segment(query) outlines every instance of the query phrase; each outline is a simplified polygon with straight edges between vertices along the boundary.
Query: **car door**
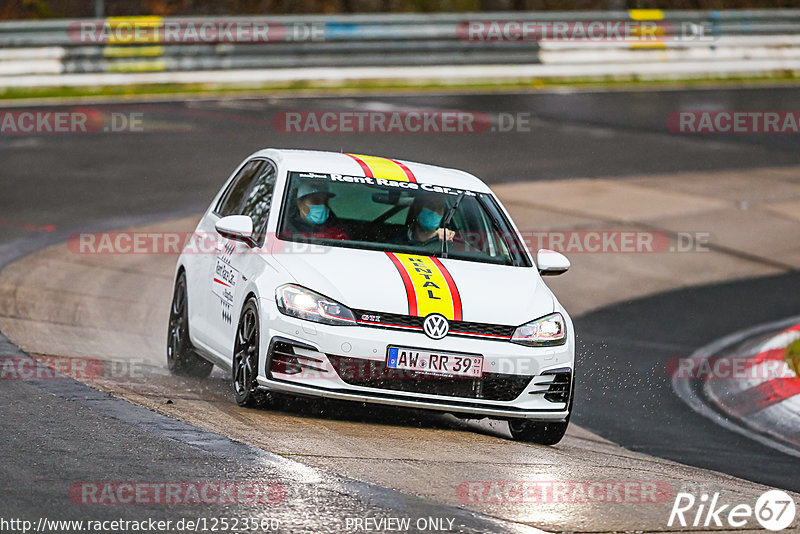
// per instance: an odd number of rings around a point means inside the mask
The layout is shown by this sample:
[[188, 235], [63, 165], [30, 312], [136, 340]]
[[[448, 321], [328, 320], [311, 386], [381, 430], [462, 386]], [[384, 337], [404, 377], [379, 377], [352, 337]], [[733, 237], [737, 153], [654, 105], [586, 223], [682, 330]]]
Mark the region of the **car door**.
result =
[[260, 246], [264, 244], [266, 226], [270, 211], [277, 173], [275, 164], [268, 159], [253, 160], [258, 165], [236, 209], [232, 212], [233, 206], [228, 206], [219, 216], [238, 215], [247, 215], [253, 220], [253, 234], [256, 245], [255, 247], [219, 236], [217, 252], [214, 256], [209, 277], [210, 290], [207, 294], [209, 299], [209, 329], [211, 349], [228, 362], [231, 358], [238, 321], [245, 295], [243, 282], [256, 276], [265, 263], [260, 255], [264, 253]]
[[191, 333], [193, 341], [199, 348], [209, 351], [212, 343], [212, 324], [220, 313], [221, 304], [217, 296], [211, 293], [209, 276], [215, 268], [222, 238], [215, 230], [215, 223], [223, 216], [238, 214], [245, 197], [252, 183], [258, 175], [264, 163], [263, 160], [250, 160], [240, 166], [197, 227], [196, 238], [199, 244], [195, 247], [196, 256], [192, 258], [192, 268], [187, 267], [190, 303], [191, 322], [193, 326]]

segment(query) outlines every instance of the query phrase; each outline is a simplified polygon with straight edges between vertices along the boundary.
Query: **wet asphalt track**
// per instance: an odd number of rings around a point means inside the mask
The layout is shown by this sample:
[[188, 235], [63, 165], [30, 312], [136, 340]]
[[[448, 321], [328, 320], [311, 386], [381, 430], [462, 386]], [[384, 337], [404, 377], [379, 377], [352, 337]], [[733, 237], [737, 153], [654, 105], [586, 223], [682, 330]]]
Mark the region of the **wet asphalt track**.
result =
[[800, 274], [792, 273], [673, 291], [600, 309], [580, 317], [575, 326], [581, 340], [577, 366], [584, 373], [576, 399], [578, 423], [630, 449], [700, 467], [708, 468], [785, 489], [800, 490], [800, 460], [720, 427], [708, 419], [694, 412], [673, 393], [667, 366], [671, 359], [687, 357], [693, 350], [736, 331], [792, 316], [798, 312], [797, 296], [800, 292]]
[[[388, 97], [258, 100], [92, 106], [104, 111], [143, 113], [143, 133], [19, 136], [0, 137], [0, 264], [78, 230], [99, 230], [200, 211], [234, 166], [248, 153], [265, 146], [316, 148], [378, 154], [468, 169], [492, 183], [517, 180], [612, 176], [800, 164], [795, 136], [680, 136], [667, 132], [666, 116], [678, 109], [799, 109], [800, 95], [795, 88], [617, 93]], [[665, 366], [668, 358], [682, 355], [736, 329], [796, 314], [797, 276], [784, 276], [664, 294], [594, 312], [576, 321], [583, 347], [579, 357], [582, 379], [578, 392], [576, 422], [629, 448], [800, 491], [798, 461], [715, 426], [686, 407], [670, 392]], [[223, 478], [284, 480], [291, 491], [306, 491], [307, 485], [275, 458], [121, 403], [70, 382], [30, 383], [2, 381], [0, 395], [4, 409], [0, 417], [0, 469], [4, 483], [2, 515], [72, 517], [75, 506], [64, 500], [66, 481], [141, 479], [144, 472], [150, 480], [203, 480], [213, 471]], [[396, 109], [449, 109], [534, 114], [529, 131], [470, 134], [287, 134], [276, 132], [271, 121], [277, 110], [325, 110]], [[360, 515], [367, 508], [390, 515], [453, 515], [453, 508], [399, 500], [384, 490], [332, 477], [309, 492], [304, 526], [318, 530], [341, 530], [320, 507], [339, 510], [335, 516]], [[93, 516], [172, 517], [183, 513], [168, 509], [118, 511], [100, 507]], [[465, 513], [458, 517], [467, 530], [487, 530], [486, 519]], [[37, 230], [36, 225], [54, 225], [54, 231]]]

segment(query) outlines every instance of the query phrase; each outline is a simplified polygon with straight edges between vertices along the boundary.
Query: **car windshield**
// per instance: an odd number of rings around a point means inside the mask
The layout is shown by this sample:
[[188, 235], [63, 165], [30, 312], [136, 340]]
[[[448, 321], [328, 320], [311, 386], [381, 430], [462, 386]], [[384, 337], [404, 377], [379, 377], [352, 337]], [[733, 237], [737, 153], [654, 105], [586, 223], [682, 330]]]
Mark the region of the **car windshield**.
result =
[[278, 230], [280, 239], [370, 250], [388, 251], [450, 258], [487, 263], [530, 267], [530, 262], [521, 243], [492, 195], [431, 185], [335, 174], [304, 172], [290, 172]]

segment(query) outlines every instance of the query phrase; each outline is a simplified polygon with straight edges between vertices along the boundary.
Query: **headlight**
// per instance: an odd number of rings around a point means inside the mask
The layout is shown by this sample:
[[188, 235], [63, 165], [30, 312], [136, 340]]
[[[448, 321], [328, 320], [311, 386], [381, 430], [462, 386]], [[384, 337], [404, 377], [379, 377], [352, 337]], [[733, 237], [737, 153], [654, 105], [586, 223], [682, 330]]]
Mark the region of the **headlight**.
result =
[[285, 284], [276, 289], [276, 300], [278, 309], [284, 314], [306, 320], [332, 325], [352, 325], [356, 324], [354, 315], [350, 309], [333, 300], [308, 289], [292, 284]]
[[566, 325], [563, 317], [560, 313], [556, 312], [525, 324], [517, 328], [510, 341], [520, 344], [531, 346], [547, 346], [560, 345], [566, 343]]

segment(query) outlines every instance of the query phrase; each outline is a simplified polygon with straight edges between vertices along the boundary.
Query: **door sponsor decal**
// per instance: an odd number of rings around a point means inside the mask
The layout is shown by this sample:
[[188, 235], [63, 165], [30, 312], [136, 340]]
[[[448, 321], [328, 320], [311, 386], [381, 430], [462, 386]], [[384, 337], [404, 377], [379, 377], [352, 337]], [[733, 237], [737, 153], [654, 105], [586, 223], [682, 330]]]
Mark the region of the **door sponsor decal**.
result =
[[232, 320], [231, 308], [234, 302], [235, 287], [239, 275], [239, 271], [230, 265], [230, 255], [226, 255], [216, 256], [216, 264], [212, 281], [212, 292], [220, 298], [222, 319], [226, 323], [231, 324]]

